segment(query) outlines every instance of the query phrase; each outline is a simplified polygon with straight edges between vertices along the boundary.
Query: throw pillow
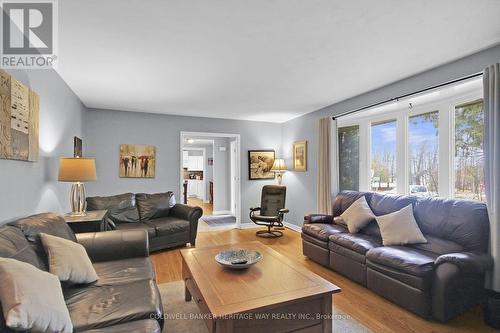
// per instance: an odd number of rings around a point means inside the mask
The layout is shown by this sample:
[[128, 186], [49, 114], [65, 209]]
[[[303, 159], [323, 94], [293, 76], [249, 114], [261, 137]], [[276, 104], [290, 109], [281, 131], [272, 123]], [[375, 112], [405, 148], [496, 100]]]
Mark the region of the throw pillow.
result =
[[91, 283], [96, 281], [98, 277], [85, 249], [81, 244], [58, 237], [42, 233], [40, 236], [43, 246], [48, 256], [49, 268], [50, 273], [56, 275], [60, 281], [78, 284]]
[[393, 245], [399, 245], [423, 243], [427, 243], [426, 239], [419, 228], [413, 214], [413, 208], [411, 204], [395, 212], [389, 214], [375, 217], [379, 227], [384, 246]]
[[361, 196], [361, 197], [348, 207], [340, 216], [345, 222], [350, 233], [355, 233], [364, 227], [371, 221], [376, 218], [374, 214], [370, 208], [366, 200], [365, 196]]
[[68, 310], [65, 303], [60, 282], [55, 275], [43, 271], [30, 264], [13, 259], [5, 258], [0, 258], [0, 300], [6, 324], [11, 329], [17, 331], [23, 331], [57, 333], [72, 333], [73, 327]]

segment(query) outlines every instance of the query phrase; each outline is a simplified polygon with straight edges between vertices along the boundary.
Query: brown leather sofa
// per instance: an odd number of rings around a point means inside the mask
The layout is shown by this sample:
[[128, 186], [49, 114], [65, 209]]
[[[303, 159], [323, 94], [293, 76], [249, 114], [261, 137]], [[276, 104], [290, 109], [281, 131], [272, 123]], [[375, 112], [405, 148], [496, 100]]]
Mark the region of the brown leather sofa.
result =
[[[481, 302], [485, 294], [484, 285], [485, 274], [492, 266], [492, 258], [487, 252], [489, 240], [489, 223], [486, 205], [482, 203], [438, 198], [422, 198], [410, 196], [395, 196], [366, 192], [342, 191], [336, 198], [333, 204], [333, 215], [324, 215], [314, 214], [306, 216], [302, 230], [303, 252], [305, 256], [363, 285], [384, 297], [414, 313], [423, 317], [446, 321], [465, 311]], [[404, 246], [383, 246], [378, 226], [375, 220], [358, 233], [351, 234], [338, 216], [361, 196], [365, 196], [369, 205], [376, 216], [392, 213], [412, 203], [416, 222], [429, 243]]]
[[[95, 233], [84, 233], [75, 235], [59, 214], [45, 213], [19, 219], [0, 227], [0, 257], [12, 258], [29, 263], [43, 270], [48, 271], [48, 260], [39, 239], [39, 233], [46, 233], [80, 243], [85, 247], [99, 278], [95, 283], [86, 285], [62, 285], [64, 296], [74, 328], [74, 332], [95, 333], [139, 332], [160, 333], [163, 326], [163, 308], [159, 292], [155, 280], [155, 270], [149, 257], [148, 238], [143, 230], [110, 231]], [[3, 313], [0, 319], [0, 332], [15, 333], [6, 327]]]
[[149, 247], [150, 251], [155, 251], [167, 248], [183, 245], [189, 243], [194, 247], [197, 233], [198, 221], [203, 213], [201, 208], [175, 203], [175, 198], [172, 192], [151, 194], [141, 193], [134, 194], [132, 193], [127, 193], [111, 196], [99, 196], [87, 198], [87, 211], [108, 209], [107, 219], [108, 224], [112, 229], [121, 230], [143, 230], [147, 232], [149, 239]]

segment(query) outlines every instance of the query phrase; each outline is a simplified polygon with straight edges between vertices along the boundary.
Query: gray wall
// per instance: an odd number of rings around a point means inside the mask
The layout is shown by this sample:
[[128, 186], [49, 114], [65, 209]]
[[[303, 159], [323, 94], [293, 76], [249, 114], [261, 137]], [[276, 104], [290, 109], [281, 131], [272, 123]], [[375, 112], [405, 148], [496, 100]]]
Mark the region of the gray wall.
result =
[[0, 220], [39, 212], [50, 211], [65, 212], [69, 211], [69, 198], [70, 184], [57, 182], [58, 164], [59, 156], [73, 156], [73, 136], [79, 136], [85, 141], [83, 119], [85, 108], [78, 98], [54, 70], [9, 70], [10, 74], [38, 93], [40, 97], [40, 157], [38, 162], [26, 162], [10, 160], [0, 160], [0, 188], [2, 192], [2, 200], [0, 200]]
[[[279, 150], [281, 143], [281, 125], [271, 123], [175, 116], [153, 114], [90, 109], [86, 114], [87, 143], [89, 155], [96, 157], [98, 181], [87, 184], [87, 195], [108, 195], [126, 192], [157, 192], [170, 190], [174, 191], [179, 199], [180, 159], [180, 131], [228, 133], [241, 134], [241, 214], [243, 223], [250, 222], [247, 212], [251, 206], [259, 204], [261, 187], [275, 181], [248, 181], [247, 150], [263, 148]], [[157, 149], [156, 178], [152, 179], [118, 178], [118, 165], [119, 145], [124, 143], [147, 144], [155, 145]]]
[[319, 119], [337, 114], [412, 92], [479, 72], [489, 65], [500, 61], [500, 45], [459, 60], [422, 73], [350, 99], [332, 105], [317, 111], [284, 123], [282, 129], [282, 151], [287, 160], [288, 166], [292, 167], [292, 145], [294, 141], [303, 140], [308, 140], [308, 172], [286, 172], [283, 182], [287, 187], [287, 206], [292, 209], [286, 218], [287, 222], [301, 226], [303, 222], [303, 215], [316, 212], [316, 193], [318, 136], [317, 132]]

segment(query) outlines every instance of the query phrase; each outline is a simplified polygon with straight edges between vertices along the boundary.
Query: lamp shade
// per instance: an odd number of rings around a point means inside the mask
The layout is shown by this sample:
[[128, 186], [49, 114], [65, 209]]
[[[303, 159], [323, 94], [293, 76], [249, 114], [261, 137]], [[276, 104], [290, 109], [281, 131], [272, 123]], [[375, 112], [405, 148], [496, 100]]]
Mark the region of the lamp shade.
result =
[[287, 170], [287, 167], [285, 163], [284, 159], [280, 158], [276, 159], [275, 158], [273, 165], [271, 169], [271, 171], [281, 172]]
[[95, 159], [91, 158], [61, 158], [59, 164], [59, 173], [58, 180], [64, 182], [78, 182], [91, 181], [96, 180], [96, 172]]

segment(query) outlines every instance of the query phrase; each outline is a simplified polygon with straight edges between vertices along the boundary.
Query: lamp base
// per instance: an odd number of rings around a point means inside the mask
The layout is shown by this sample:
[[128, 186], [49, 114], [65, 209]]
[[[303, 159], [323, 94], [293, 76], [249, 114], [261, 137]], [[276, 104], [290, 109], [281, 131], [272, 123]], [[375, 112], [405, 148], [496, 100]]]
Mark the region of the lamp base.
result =
[[282, 181], [283, 173], [279, 172], [276, 173], [276, 174], [278, 181], [278, 185], [282, 185]]
[[72, 211], [69, 216], [79, 217], [86, 216], [86, 195], [85, 188], [84, 184], [80, 182], [77, 182], [72, 184], [70, 196], [70, 200]]

